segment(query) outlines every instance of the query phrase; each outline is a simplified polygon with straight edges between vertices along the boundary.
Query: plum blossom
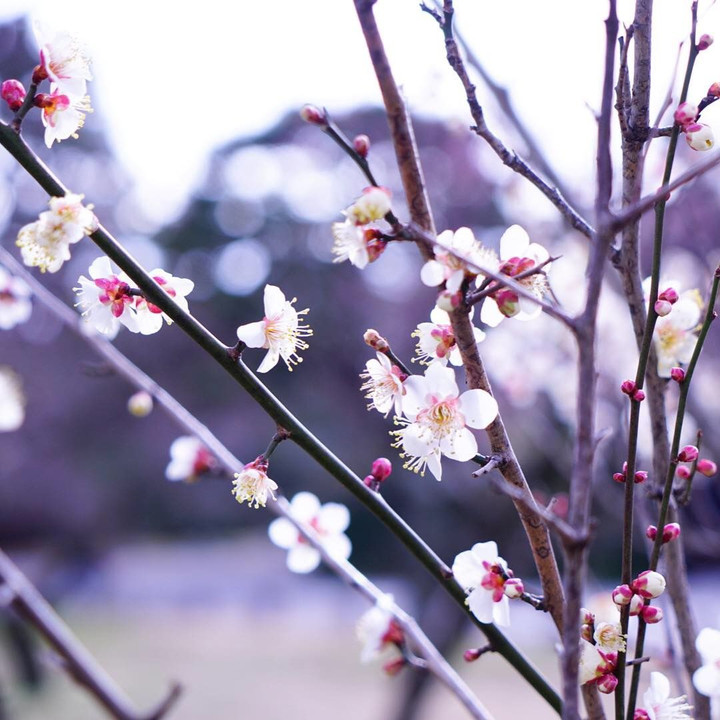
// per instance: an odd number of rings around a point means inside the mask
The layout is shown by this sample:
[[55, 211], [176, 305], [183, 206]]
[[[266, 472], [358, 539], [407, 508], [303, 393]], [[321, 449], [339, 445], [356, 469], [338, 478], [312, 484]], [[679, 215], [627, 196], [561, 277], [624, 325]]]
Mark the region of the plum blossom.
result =
[[361, 662], [366, 663], [378, 658], [390, 647], [397, 647], [404, 642], [404, 635], [393, 614], [394, 598], [389, 594], [384, 594], [377, 600], [376, 604], [361, 616], [356, 625], [356, 634], [362, 645]]
[[359, 226], [348, 218], [346, 221], [333, 223], [332, 230], [334, 241], [332, 253], [336, 256], [332, 262], [341, 262], [347, 260], [358, 269], [363, 269], [371, 262], [375, 261], [385, 249], [387, 242], [382, 238], [382, 234], [378, 229]]
[[66, 32], [50, 31], [37, 21], [32, 24], [34, 32], [40, 51], [40, 65], [34, 72], [33, 81], [38, 82], [45, 78], [49, 79], [53, 87], [65, 94], [76, 97], [83, 97], [86, 92], [86, 82], [92, 79], [89, 66], [89, 59], [80, 46], [77, 38]]
[[241, 504], [246, 501], [250, 507], [265, 507], [269, 495], [276, 501], [274, 491], [278, 489], [278, 485], [267, 475], [268, 462], [262, 455], [255, 460], [245, 465], [243, 471], [234, 475], [232, 492], [235, 498]]
[[29, 319], [32, 311], [31, 290], [25, 281], [10, 274], [4, 267], [0, 266], [0, 329], [7, 330], [25, 322]]
[[625, 651], [626, 645], [625, 637], [621, 631], [621, 627], [619, 623], [612, 623], [603, 621], [596, 624], [593, 636], [594, 641], [597, 643], [598, 648], [605, 652], [616, 652]]
[[579, 683], [582, 685], [590, 683], [596, 684], [605, 677], [613, 672], [617, 661], [617, 654], [614, 652], [604, 652], [599, 647], [581, 639], [580, 643], [581, 649], [579, 667]]
[[[462, 366], [462, 359], [452, 328], [449, 315], [446, 311], [436, 306], [430, 313], [430, 322], [420, 323], [412, 334], [417, 340], [416, 353], [418, 357], [414, 359], [427, 366], [435, 361], [447, 366], [448, 361], [455, 366]], [[477, 328], [473, 328], [476, 343], [482, 342], [485, 338], [485, 333]]]
[[8, 432], [16, 430], [23, 424], [25, 416], [25, 397], [22, 388], [20, 376], [7, 366], [0, 366], [0, 432]]
[[[350, 516], [348, 509], [344, 505], [337, 503], [327, 503], [322, 505], [317, 497], [309, 492], [300, 492], [295, 495], [290, 503], [290, 513], [295, 521], [314, 530], [319, 537], [325, 550], [334, 557], [346, 559], [350, 556], [352, 547], [349, 539], [344, 533], [349, 524]], [[274, 544], [288, 551], [286, 562], [290, 571], [303, 574], [311, 572], [319, 565], [321, 558], [320, 552], [308, 542], [288, 518], [277, 518], [271, 522], [268, 528], [269, 537]]]
[[661, 672], [651, 672], [650, 677], [650, 684], [643, 696], [642, 706], [636, 714], [648, 720], [691, 720], [693, 715], [689, 712], [693, 709], [686, 701], [686, 695], [670, 698], [670, 684], [667, 678]]
[[181, 436], [174, 441], [170, 447], [171, 460], [166, 469], [165, 474], [167, 480], [193, 482], [201, 475], [213, 469], [217, 462], [215, 458], [199, 440], [192, 436]]
[[701, 657], [703, 664], [693, 675], [692, 681], [696, 690], [703, 695], [708, 696], [711, 700], [712, 720], [720, 720], [720, 631], [712, 628], [703, 628], [696, 638], [696, 647]]
[[711, 127], [703, 123], [692, 123], [684, 127], [685, 137], [688, 144], [693, 150], [700, 151], [706, 151], [710, 149], [714, 146], [714, 134]]
[[402, 407], [402, 398], [405, 392], [403, 383], [407, 376], [395, 365], [390, 360], [384, 353], [376, 352], [376, 359], [369, 359], [366, 364], [366, 371], [359, 376], [365, 381], [361, 387], [361, 391], [366, 391], [365, 399], [369, 400], [368, 409], [375, 409], [386, 417], [393, 408], [396, 415], [400, 415]]
[[[527, 233], [520, 225], [512, 225], [503, 234], [500, 240], [500, 273], [512, 277], [528, 270], [548, 260], [549, 254], [544, 247], [536, 243], [531, 243]], [[537, 317], [542, 312], [539, 305], [524, 297], [520, 297], [509, 288], [501, 288], [483, 301], [480, 321], [494, 328], [506, 317], [515, 317], [519, 320], [530, 320]], [[547, 291], [547, 279], [543, 273], [538, 272], [518, 281], [527, 290], [540, 300]]]
[[[181, 310], [188, 312], [188, 303], [186, 297], [194, 288], [194, 284], [191, 280], [174, 276], [160, 268], [156, 268], [148, 273], [163, 291], [172, 298], [175, 303]], [[135, 300], [134, 308], [136, 312], [138, 332], [144, 335], [154, 334], [162, 328], [164, 322], [169, 325], [173, 322], [171, 318], [155, 305], [149, 302], [143, 296], [137, 296]]]
[[440, 459], [442, 455], [458, 461], [469, 461], [477, 452], [477, 441], [468, 428], [483, 429], [494, 420], [498, 412], [497, 402], [489, 393], [480, 389], [471, 389], [460, 395], [453, 370], [438, 363], [432, 363], [426, 370], [424, 376], [411, 376], [404, 383], [405, 394], [402, 400], [404, 418], [396, 417], [396, 424], [405, 426], [393, 433], [398, 438], [394, 446], [402, 448], [401, 456], [408, 459], [404, 467], [423, 474], [427, 466], [437, 479], [441, 481], [442, 469]]
[[371, 186], [364, 189], [361, 196], [348, 208], [344, 212], [349, 221], [358, 226], [366, 225], [381, 220], [391, 211], [390, 192], [387, 188], [381, 187]]
[[460, 288], [464, 279], [476, 277], [483, 268], [495, 272], [499, 269], [499, 262], [495, 252], [483, 246], [475, 237], [471, 229], [467, 227], [461, 227], [456, 231], [448, 230], [444, 231], [437, 236], [434, 251], [435, 258], [425, 263], [421, 271], [421, 279], [424, 284], [431, 287], [439, 286], [444, 283], [447, 290], [451, 293], [456, 293]]
[[503, 558], [498, 556], [497, 544], [493, 541], [474, 544], [470, 551], [463, 551], [456, 556], [452, 566], [453, 575], [468, 595], [465, 601], [473, 615], [481, 622], [506, 626], [510, 625], [508, 596], [503, 591], [503, 574], [508, 575], [507, 565]]
[[77, 132], [84, 124], [86, 114], [92, 112], [92, 108], [88, 96], [79, 97], [63, 94], [58, 90], [54, 90], [49, 94], [37, 94], [35, 101], [42, 110], [41, 118], [45, 129], [44, 140], [47, 147], [51, 148], [55, 141], [59, 142], [70, 137], [77, 138]]
[[287, 301], [280, 288], [267, 284], [264, 290], [264, 308], [265, 316], [263, 320], [243, 325], [237, 328], [237, 338], [251, 348], [264, 348], [268, 351], [257, 371], [263, 373], [273, 368], [281, 356], [291, 372], [293, 366], [302, 361], [296, 351], [308, 349], [308, 344], [301, 338], [312, 336], [312, 331], [308, 326], [299, 324], [299, 316], [306, 314], [308, 310], [296, 311], [292, 304], [297, 300]]
[[16, 244], [20, 248], [24, 264], [31, 267], [39, 267], [42, 272], [56, 273], [65, 261], [70, 259], [69, 246], [79, 241], [97, 228], [97, 221], [90, 208], [83, 206], [82, 201], [84, 196], [70, 193], [62, 197], [52, 197], [49, 202], [50, 209], [41, 213], [38, 220], [21, 228]]

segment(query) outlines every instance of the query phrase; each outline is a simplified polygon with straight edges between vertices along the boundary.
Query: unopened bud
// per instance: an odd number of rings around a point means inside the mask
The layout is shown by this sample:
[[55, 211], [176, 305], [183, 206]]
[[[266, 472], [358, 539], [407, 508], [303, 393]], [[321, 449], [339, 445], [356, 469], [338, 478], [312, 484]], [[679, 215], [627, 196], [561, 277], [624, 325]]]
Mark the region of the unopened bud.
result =
[[438, 296], [436, 303], [438, 307], [446, 312], [450, 313], [459, 307], [462, 301], [462, 291], [452, 292], [444, 289]]
[[608, 673], [597, 680], [596, 684], [599, 691], [605, 694], [610, 694], [614, 691], [618, 683], [618, 679], [615, 675]]
[[627, 380], [622, 383], [621, 387], [621, 391], [625, 394], [632, 397], [637, 391], [637, 384], [632, 380]]
[[669, 523], [664, 526], [662, 538], [662, 543], [667, 543], [672, 541], [678, 538], [681, 532], [680, 524], [676, 523]]
[[646, 531], [646, 537], [653, 541], [656, 539], [657, 535], [657, 527], [653, 525], [649, 525]]
[[696, 471], [707, 477], [713, 477], [717, 472], [717, 467], [716, 463], [708, 459], [700, 459], [697, 463], [696, 467]]
[[674, 119], [676, 123], [683, 127], [690, 124], [694, 123], [695, 120], [699, 113], [698, 107], [688, 102], [682, 102], [677, 108], [674, 114]]
[[593, 625], [595, 621], [595, 615], [591, 611], [586, 608], [581, 608], [580, 613], [582, 623], [590, 625]]
[[153, 409], [153, 398], [147, 391], [141, 390], [132, 395], [128, 400], [127, 406], [130, 414], [136, 417], [146, 417]]
[[699, 39], [697, 45], [697, 51], [703, 51], [710, 47], [713, 43], [714, 39], [712, 35], [705, 33]]
[[642, 608], [640, 615], [646, 623], [651, 624], [659, 623], [663, 618], [664, 614], [661, 608], [654, 606], [647, 605]]
[[702, 123], [693, 123], [684, 127], [685, 135], [687, 143], [693, 150], [700, 151], [706, 151], [710, 149], [714, 146], [714, 135], [712, 129], [708, 126]]
[[709, 88], [706, 95], [713, 97], [720, 97], [720, 83], [714, 82]]
[[633, 720], [652, 720], [646, 710], [642, 709], [638, 709], [634, 711]]
[[640, 470], [635, 472], [634, 477], [634, 484], [640, 484], [646, 481], [648, 477], [647, 471]]
[[623, 483], [626, 481], [626, 477], [624, 473], [617, 472], [613, 474], [613, 479], [614, 481], [619, 483]]
[[659, 299], [667, 301], [671, 304], [675, 304], [678, 300], [679, 296], [677, 292], [674, 288], [670, 287], [661, 292], [658, 296]]
[[697, 459], [699, 453], [698, 448], [692, 445], [685, 445], [681, 450], [678, 455], [678, 460], [681, 462], [691, 462]]
[[633, 392], [632, 399], [637, 402], [642, 402], [645, 398], [646, 397], [644, 391], [640, 389], [637, 389], [634, 394]]
[[516, 599], [522, 596], [524, 592], [524, 586], [523, 581], [519, 578], [510, 578], [503, 584], [503, 591], [506, 596], [511, 599]]
[[670, 374], [671, 379], [679, 383], [683, 382], [685, 378], [685, 372], [682, 368], [678, 367], [672, 367]]
[[372, 465], [371, 475], [380, 483], [384, 482], [390, 475], [392, 471], [392, 463], [386, 458], [382, 457], [375, 460]]
[[463, 654], [463, 659], [467, 662], [472, 662], [478, 659], [483, 653], [483, 649], [479, 648], [471, 648], [466, 650]]
[[631, 586], [635, 593], [645, 599], [649, 599], [656, 598], [664, 592], [666, 585], [666, 581], [663, 575], [653, 570], [647, 570], [640, 573], [637, 578], [633, 581]]
[[580, 630], [581, 638], [594, 645], [594, 630], [592, 626], [588, 624], [582, 624]]
[[37, 85], [44, 80], [48, 78], [48, 74], [46, 68], [42, 64], [36, 66], [33, 71], [32, 78], [32, 83]]
[[374, 329], [368, 329], [363, 336], [364, 342], [369, 346], [378, 352], [385, 353], [390, 349], [386, 340]]
[[676, 476], [683, 480], [688, 480], [691, 476], [691, 472], [689, 468], [685, 466], [678, 466], [676, 469]]
[[672, 304], [666, 300], [662, 300], [658, 299], [654, 305], [654, 309], [656, 313], [659, 317], [664, 317], [671, 313], [672, 308]]
[[640, 614], [644, 606], [644, 602], [643, 598], [639, 595], [633, 595], [633, 596], [629, 604], [629, 616], [636, 616]]
[[511, 290], [504, 288], [493, 294], [493, 298], [496, 302], [499, 310], [505, 317], [511, 318], [518, 314], [520, 310], [518, 295]]
[[12, 111], [15, 112], [21, 108], [26, 96], [26, 92], [24, 87], [21, 82], [15, 79], [10, 79], [3, 82], [1, 87], [0, 94], [3, 100], [5, 100]]
[[366, 158], [369, 152], [370, 146], [370, 140], [368, 136], [364, 134], [360, 134], [355, 137], [353, 141], [353, 148], [361, 158]]
[[630, 604], [635, 594], [628, 584], [624, 584], [616, 587], [612, 592], [612, 601], [618, 606], [624, 606]]
[[305, 104], [300, 111], [300, 116], [305, 122], [322, 127], [328, 127], [328, 122], [326, 112], [315, 106], [310, 104]]

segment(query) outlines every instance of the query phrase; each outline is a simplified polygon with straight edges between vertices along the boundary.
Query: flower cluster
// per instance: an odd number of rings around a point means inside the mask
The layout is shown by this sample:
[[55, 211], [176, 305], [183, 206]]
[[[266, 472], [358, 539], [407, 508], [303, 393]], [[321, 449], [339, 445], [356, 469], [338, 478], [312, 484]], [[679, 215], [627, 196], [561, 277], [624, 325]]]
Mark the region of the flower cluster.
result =
[[452, 566], [453, 575], [468, 595], [466, 602], [470, 610], [481, 623], [494, 623], [505, 626], [510, 624], [508, 599], [520, 598], [524, 592], [523, 582], [518, 578], [514, 578], [504, 559], [498, 556], [497, 544], [493, 541], [474, 544], [470, 551], [464, 551], [457, 555]]
[[4, 267], [0, 266], [0, 329], [7, 330], [27, 321], [32, 313], [31, 291], [26, 282], [20, 278], [12, 276]]
[[300, 324], [299, 319], [308, 312], [308, 308], [298, 312], [293, 306], [295, 299], [288, 302], [279, 287], [267, 284], [264, 289], [264, 316], [263, 320], [243, 325], [237, 328], [237, 338], [249, 348], [263, 348], [269, 350], [257, 371], [263, 373], [273, 368], [281, 357], [291, 372], [293, 366], [303, 361], [296, 353], [309, 347], [302, 338], [312, 336], [312, 331], [309, 326]]
[[241, 504], [247, 500], [248, 505], [257, 508], [266, 506], [269, 494], [274, 501], [276, 498], [274, 492], [279, 486], [267, 476], [268, 463], [265, 457], [261, 455], [253, 461], [245, 465], [243, 471], [235, 474], [232, 491], [235, 498]]
[[352, 265], [362, 269], [381, 255], [387, 244], [382, 232], [376, 223], [384, 218], [391, 211], [390, 192], [385, 187], [366, 187], [359, 199], [344, 211], [346, 218], [344, 222], [333, 223], [332, 230], [334, 241], [332, 252], [335, 256], [334, 262], [350, 261]]
[[697, 122], [700, 111], [698, 107], [688, 102], [683, 102], [677, 108], [674, 114], [674, 120], [679, 125], [681, 130], [685, 135], [687, 143], [693, 150], [700, 151], [705, 151], [711, 149], [714, 145], [714, 137], [712, 129], [708, 125]]
[[192, 436], [181, 436], [170, 445], [170, 462], [166, 468], [165, 475], [168, 480], [177, 481], [193, 482], [201, 475], [214, 469], [217, 464], [216, 459], [198, 439]]
[[62, 197], [52, 197], [49, 202], [49, 210], [41, 213], [38, 220], [23, 227], [19, 232], [16, 244], [21, 250], [22, 258], [25, 265], [31, 267], [39, 267], [42, 272], [57, 272], [65, 261], [70, 259], [70, 245], [78, 242], [86, 235], [97, 229], [97, 221], [91, 209], [82, 205], [83, 195], [67, 194]]
[[[162, 327], [164, 322], [169, 324], [173, 321], [155, 305], [147, 301], [124, 272], [114, 272], [109, 259], [103, 256], [94, 261], [89, 268], [90, 279], [81, 275], [78, 280], [78, 287], [73, 288], [78, 298], [77, 306], [81, 309], [84, 318], [97, 331], [113, 339], [122, 325], [132, 332], [147, 335], [157, 333]], [[158, 285], [184, 311], [188, 311], [187, 295], [194, 289], [194, 283], [190, 280], [176, 277], [157, 267], [149, 273]]]
[[[344, 505], [330, 502], [323, 505], [313, 493], [301, 492], [294, 496], [290, 504], [290, 514], [295, 521], [302, 526], [306, 526], [318, 535], [324, 549], [329, 555], [346, 560], [350, 555], [352, 547], [349, 539], [344, 533], [349, 524], [350, 518], [349, 511]], [[305, 537], [288, 518], [277, 518], [271, 522], [268, 528], [269, 537], [274, 544], [288, 551], [286, 563], [289, 570], [298, 573], [309, 573], [319, 566], [321, 558], [320, 552], [308, 542]]]
[[664, 576], [656, 571], [647, 570], [642, 572], [634, 579], [630, 585], [624, 584], [616, 587], [612, 593], [612, 600], [619, 609], [625, 606], [629, 606], [629, 615], [633, 616], [638, 615], [648, 624], [659, 623], [663, 618], [663, 613], [660, 608], [646, 604], [646, 601], [659, 597], [665, 591], [666, 583]]

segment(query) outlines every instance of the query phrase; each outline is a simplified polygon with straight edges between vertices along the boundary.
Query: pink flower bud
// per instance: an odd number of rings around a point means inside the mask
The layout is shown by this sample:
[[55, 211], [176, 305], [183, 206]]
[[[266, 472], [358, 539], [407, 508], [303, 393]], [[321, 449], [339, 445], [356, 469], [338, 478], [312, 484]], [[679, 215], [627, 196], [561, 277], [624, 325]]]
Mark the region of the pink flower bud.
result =
[[629, 585], [625, 584], [616, 587], [612, 592], [612, 601], [618, 606], [624, 606], [630, 603], [635, 595]]
[[597, 680], [597, 687], [599, 691], [605, 694], [610, 694], [614, 691], [618, 683], [618, 679], [614, 674], [608, 673]]
[[518, 295], [510, 289], [504, 288], [494, 293], [493, 296], [497, 304], [499, 311], [506, 317], [510, 318], [518, 314], [520, 310]]
[[634, 477], [634, 484], [640, 484], [646, 481], [648, 477], [647, 471], [640, 470], [635, 472]]
[[632, 397], [636, 393], [637, 389], [637, 384], [632, 380], [627, 380], [622, 383], [621, 387], [621, 391], [625, 394]]
[[483, 650], [480, 648], [471, 648], [466, 650], [463, 654], [463, 659], [467, 662], [472, 662], [476, 660], [483, 654]]
[[646, 531], [646, 537], [653, 541], [656, 539], [657, 535], [657, 527], [653, 525], [649, 525]]
[[645, 398], [646, 397], [644, 391], [640, 389], [637, 389], [634, 394], [633, 392], [632, 398], [633, 400], [638, 402], [642, 402]]
[[693, 150], [700, 151], [705, 151], [711, 149], [714, 145], [714, 137], [712, 129], [707, 125], [700, 123], [694, 123], [684, 127], [685, 135], [687, 143]]
[[691, 462], [697, 459], [699, 453], [698, 448], [692, 445], [685, 445], [681, 450], [678, 455], [678, 460], [681, 462]]
[[590, 625], [593, 625], [595, 621], [595, 615], [591, 611], [586, 608], [581, 608], [580, 613], [582, 623]]
[[594, 640], [593, 636], [594, 634], [594, 630], [592, 626], [588, 624], [581, 624], [580, 634], [583, 639], [592, 644], [594, 644]]
[[633, 716], [633, 720], [651, 720], [649, 715], [646, 710], [642, 709], [636, 709]]
[[714, 39], [712, 35], [705, 33], [699, 39], [697, 45], [697, 51], [703, 51], [710, 47], [713, 43]]
[[677, 292], [673, 287], [667, 288], [659, 294], [658, 298], [665, 301], [669, 302], [670, 304], [674, 304], [678, 301], [679, 297]]
[[522, 596], [524, 592], [524, 586], [523, 581], [519, 578], [510, 578], [504, 582], [503, 591], [506, 596], [511, 599], [516, 599]]
[[678, 538], [681, 532], [681, 529], [679, 523], [669, 523], [664, 526], [662, 538], [662, 543], [667, 543]]
[[647, 570], [640, 573], [637, 578], [633, 581], [631, 586], [633, 591], [644, 599], [649, 599], [656, 598], [664, 592], [666, 586], [666, 582], [664, 576], [656, 571]]
[[458, 291], [454, 293], [447, 290], [440, 292], [436, 301], [436, 305], [443, 310], [449, 313], [455, 310], [462, 303], [462, 292]]
[[640, 614], [644, 606], [644, 602], [643, 598], [639, 595], [633, 595], [633, 596], [629, 604], [629, 616], [636, 616]]
[[359, 156], [363, 158], [366, 158], [369, 152], [370, 146], [370, 140], [368, 136], [364, 134], [360, 134], [355, 137], [353, 141], [353, 147]]
[[663, 612], [661, 608], [655, 606], [646, 605], [642, 609], [640, 614], [642, 618], [646, 623], [651, 624], [659, 623], [663, 618]]
[[706, 95], [713, 97], [720, 97], [720, 83], [714, 82], [709, 88]]
[[665, 300], [658, 299], [654, 305], [654, 309], [656, 313], [660, 317], [664, 317], [671, 313], [672, 305], [669, 301]]
[[366, 344], [378, 352], [385, 353], [389, 350], [389, 345], [385, 339], [374, 329], [369, 329], [363, 334], [363, 339]]
[[3, 82], [1, 87], [0, 94], [3, 100], [5, 100], [12, 111], [15, 112], [21, 108], [26, 96], [26, 92], [24, 87], [21, 82], [15, 79], [10, 79]]
[[678, 367], [673, 367], [670, 374], [671, 378], [675, 381], [679, 383], [683, 382], [685, 378], [685, 372], [682, 368]]
[[328, 121], [326, 112], [311, 104], [305, 104], [300, 111], [300, 116], [305, 122], [322, 127], [328, 127]]
[[717, 467], [716, 463], [708, 459], [700, 459], [697, 463], [696, 470], [703, 475], [710, 477], [714, 476], [717, 472]]
[[390, 475], [392, 471], [392, 467], [391, 462], [386, 458], [382, 457], [375, 460], [372, 465], [371, 475], [379, 482], [385, 481]]
[[626, 481], [626, 477], [624, 473], [617, 472], [613, 474], [613, 479], [614, 481], [619, 483], [623, 483]]
[[678, 466], [676, 469], [676, 476], [683, 480], [688, 480], [691, 475], [690, 469], [684, 466]]
[[677, 108], [674, 114], [674, 119], [676, 123], [683, 127], [693, 123], [698, 115], [699, 112], [698, 107], [688, 102], [682, 102]]

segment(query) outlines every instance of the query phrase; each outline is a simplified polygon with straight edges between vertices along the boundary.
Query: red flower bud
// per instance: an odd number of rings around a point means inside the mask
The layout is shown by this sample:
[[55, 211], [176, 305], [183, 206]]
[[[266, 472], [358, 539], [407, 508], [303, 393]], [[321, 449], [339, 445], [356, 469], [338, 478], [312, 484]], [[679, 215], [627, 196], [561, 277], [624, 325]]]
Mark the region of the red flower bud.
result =
[[683, 480], [688, 480], [691, 475], [690, 469], [685, 466], [678, 466], [676, 469], [676, 476]]
[[633, 393], [632, 398], [634, 400], [638, 402], [642, 402], [645, 398], [645, 394], [643, 390], [639, 389]]
[[3, 100], [5, 100], [12, 111], [15, 112], [21, 108], [26, 96], [26, 92], [24, 87], [21, 82], [15, 79], [10, 79], [3, 82], [1, 87], [0, 94]]
[[653, 525], [649, 525], [646, 531], [646, 537], [653, 541], [656, 539], [657, 535], [657, 527]]
[[613, 474], [613, 479], [614, 481], [619, 483], [623, 483], [626, 481], [626, 477], [624, 473], [617, 472]]
[[368, 136], [364, 134], [360, 134], [355, 137], [353, 141], [353, 147], [359, 156], [363, 158], [366, 158], [369, 152], [370, 146], [370, 140]]
[[720, 97], [720, 83], [714, 82], [709, 88], [706, 95], [713, 97]]
[[647, 471], [640, 470], [635, 472], [634, 479], [634, 484], [640, 484], [646, 481], [648, 477]]
[[608, 673], [597, 680], [597, 687], [599, 691], [605, 694], [610, 694], [614, 691], [618, 683], [618, 679], [614, 674]]
[[612, 593], [612, 599], [615, 604], [619, 606], [629, 605], [635, 595], [629, 585], [623, 584], [615, 588]]
[[466, 662], [472, 662], [478, 659], [483, 653], [482, 649], [478, 648], [470, 648], [463, 653], [463, 657]]
[[392, 466], [390, 461], [386, 458], [381, 457], [375, 460], [372, 465], [371, 475], [379, 482], [381, 483], [389, 477], [392, 471]]
[[666, 301], [671, 304], [675, 304], [678, 300], [679, 296], [677, 292], [674, 288], [670, 287], [663, 291], [659, 294], [658, 299]]
[[663, 618], [663, 611], [659, 607], [647, 605], [643, 607], [640, 613], [641, 617], [646, 623], [651, 624], [659, 623]]
[[633, 396], [637, 390], [637, 384], [632, 380], [627, 380], [622, 383], [621, 387], [621, 391], [629, 396]]
[[678, 455], [678, 460], [682, 462], [691, 462], [697, 459], [699, 453], [698, 448], [692, 445], [687, 445], [682, 448]]
[[685, 378], [685, 372], [682, 368], [678, 367], [673, 367], [670, 374], [671, 378], [675, 381], [679, 383], [683, 382]]
[[714, 40], [713, 36], [709, 34], [705, 33], [699, 39], [696, 47], [698, 51], [704, 51], [713, 44]]
[[300, 113], [301, 118], [307, 123], [316, 125], [322, 127], [328, 127], [328, 120], [325, 111], [311, 104], [306, 104], [301, 108]]
[[669, 523], [664, 526], [662, 538], [662, 543], [667, 543], [678, 538], [681, 531], [680, 525], [677, 523]]
[[717, 472], [717, 467], [716, 463], [708, 459], [699, 459], [696, 466], [696, 470], [703, 475], [710, 477], [714, 476]]

